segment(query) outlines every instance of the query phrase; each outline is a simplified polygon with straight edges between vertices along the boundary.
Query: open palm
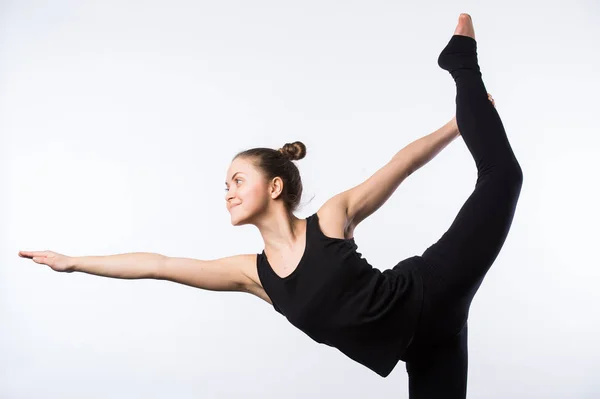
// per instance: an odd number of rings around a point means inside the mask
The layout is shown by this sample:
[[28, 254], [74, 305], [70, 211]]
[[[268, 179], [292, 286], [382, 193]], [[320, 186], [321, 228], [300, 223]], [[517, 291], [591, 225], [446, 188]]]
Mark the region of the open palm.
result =
[[51, 251], [45, 250], [47, 251], [20, 251], [19, 254], [20, 257], [32, 259], [35, 263], [44, 264], [50, 266], [53, 270], [61, 272], [72, 272], [71, 263], [71, 258], [67, 256]]

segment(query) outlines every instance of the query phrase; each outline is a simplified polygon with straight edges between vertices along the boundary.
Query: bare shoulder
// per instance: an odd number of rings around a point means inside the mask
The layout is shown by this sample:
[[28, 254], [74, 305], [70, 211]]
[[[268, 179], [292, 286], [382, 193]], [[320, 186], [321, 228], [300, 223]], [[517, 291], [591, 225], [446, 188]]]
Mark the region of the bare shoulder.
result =
[[319, 223], [319, 227], [324, 234], [329, 237], [343, 239], [348, 239], [353, 237], [354, 233], [354, 227], [348, 217], [348, 213], [347, 200], [345, 194], [341, 193], [328, 200], [317, 212]]
[[240, 291], [252, 294], [262, 299], [272, 305], [272, 301], [271, 300], [262, 286], [258, 273], [257, 266], [257, 254], [244, 254], [231, 257], [232, 261], [237, 265], [235, 267], [239, 269], [244, 279], [244, 281], [241, 287]]

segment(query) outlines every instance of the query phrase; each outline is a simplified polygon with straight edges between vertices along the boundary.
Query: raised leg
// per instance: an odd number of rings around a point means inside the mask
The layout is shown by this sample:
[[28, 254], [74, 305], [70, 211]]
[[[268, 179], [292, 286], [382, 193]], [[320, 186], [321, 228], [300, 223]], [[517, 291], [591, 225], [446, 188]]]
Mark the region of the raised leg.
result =
[[[478, 175], [474, 190], [462, 207], [450, 227], [437, 242], [424, 251], [422, 258], [429, 265], [423, 271], [425, 294], [421, 333], [442, 340], [457, 333], [465, 324], [471, 302], [485, 275], [502, 248], [512, 223], [522, 184], [522, 172], [510, 145], [500, 117], [494, 106], [489, 100], [477, 59], [477, 44], [474, 37], [454, 34], [438, 58], [438, 65], [449, 72], [455, 81], [457, 89], [456, 102], [456, 114], [459, 130], [476, 164]], [[457, 31], [473, 32], [471, 18], [466, 14], [461, 14]]]

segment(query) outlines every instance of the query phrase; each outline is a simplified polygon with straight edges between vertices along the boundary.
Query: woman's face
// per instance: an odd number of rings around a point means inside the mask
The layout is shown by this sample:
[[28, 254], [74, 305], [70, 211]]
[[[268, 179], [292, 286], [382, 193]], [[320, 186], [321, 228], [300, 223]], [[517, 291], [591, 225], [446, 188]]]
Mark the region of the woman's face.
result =
[[257, 168], [248, 160], [238, 156], [231, 164], [227, 172], [226, 179], [226, 191], [225, 195], [226, 205], [230, 215], [232, 225], [236, 226], [251, 223], [255, 218], [266, 210], [269, 202], [268, 185], [264, 177]]

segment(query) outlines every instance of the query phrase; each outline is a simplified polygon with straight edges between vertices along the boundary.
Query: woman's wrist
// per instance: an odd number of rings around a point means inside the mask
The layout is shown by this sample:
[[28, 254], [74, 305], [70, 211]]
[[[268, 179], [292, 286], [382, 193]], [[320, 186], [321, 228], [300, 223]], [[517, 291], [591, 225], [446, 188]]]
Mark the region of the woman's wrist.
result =
[[447, 124], [452, 131], [457, 135], [460, 135], [460, 131], [459, 131], [456, 119], [456, 116], [454, 116]]

